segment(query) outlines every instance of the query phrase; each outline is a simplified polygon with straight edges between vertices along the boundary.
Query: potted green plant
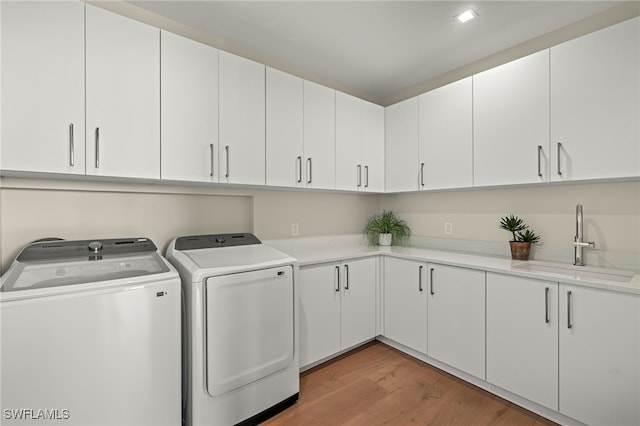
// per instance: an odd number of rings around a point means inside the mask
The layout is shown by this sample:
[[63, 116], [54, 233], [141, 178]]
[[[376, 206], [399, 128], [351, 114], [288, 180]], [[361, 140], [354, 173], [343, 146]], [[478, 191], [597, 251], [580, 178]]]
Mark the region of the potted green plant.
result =
[[537, 243], [541, 238], [525, 224], [523, 220], [514, 215], [510, 215], [505, 217], [501, 218], [500, 224], [500, 228], [512, 232], [513, 240], [509, 241], [512, 259], [519, 260], [528, 260], [530, 252], [531, 245]]
[[383, 212], [375, 215], [369, 219], [365, 229], [365, 232], [369, 241], [373, 245], [378, 244], [382, 246], [388, 246], [392, 244], [402, 244], [406, 242], [410, 235], [410, 229], [404, 220], [398, 217], [394, 212], [385, 210]]

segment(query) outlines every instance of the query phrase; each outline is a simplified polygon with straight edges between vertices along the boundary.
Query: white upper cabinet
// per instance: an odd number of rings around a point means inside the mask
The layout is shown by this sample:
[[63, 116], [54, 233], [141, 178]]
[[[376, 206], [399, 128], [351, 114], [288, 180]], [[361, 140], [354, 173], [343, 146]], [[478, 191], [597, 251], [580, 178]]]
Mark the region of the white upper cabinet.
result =
[[640, 17], [638, 17], [551, 48], [551, 179], [556, 181], [640, 176]]
[[384, 107], [366, 101], [362, 101], [362, 171], [363, 175], [361, 188], [365, 191], [376, 192], [384, 192], [385, 188], [385, 116]]
[[79, 2], [4, 2], [0, 3], [2, 15], [1, 27], [2, 83], [1, 99], [2, 105], [1, 148], [0, 169], [7, 170], [79, 174], [85, 174], [84, 109], [84, 4]]
[[161, 38], [161, 179], [209, 182], [217, 182], [219, 169], [218, 158], [218, 50], [205, 45], [162, 30]]
[[362, 139], [362, 100], [341, 92], [336, 92], [336, 189], [347, 190], [359, 190], [363, 188]]
[[335, 90], [304, 80], [304, 155], [303, 159], [304, 165], [304, 172], [303, 180], [308, 188], [335, 189]]
[[419, 189], [441, 189], [467, 187], [471, 187], [473, 183], [473, 148], [472, 77], [464, 79], [430, 91], [419, 96], [419, 152], [420, 176]]
[[265, 185], [265, 66], [255, 62], [220, 50], [219, 55], [219, 169], [220, 182], [229, 183]]
[[544, 50], [473, 76], [474, 174], [474, 186], [502, 185], [544, 182], [549, 181], [549, 50]]
[[418, 97], [414, 97], [386, 108], [385, 115], [385, 188], [387, 192], [417, 191], [419, 181], [418, 146], [419, 141], [418, 136]]
[[298, 77], [267, 67], [266, 72], [266, 184], [270, 186], [297, 187], [305, 187], [304, 172], [305, 164], [303, 146], [303, 80]]
[[87, 175], [93, 175], [160, 179], [160, 30], [122, 16], [88, 5], [86, 9], [86, 137]]

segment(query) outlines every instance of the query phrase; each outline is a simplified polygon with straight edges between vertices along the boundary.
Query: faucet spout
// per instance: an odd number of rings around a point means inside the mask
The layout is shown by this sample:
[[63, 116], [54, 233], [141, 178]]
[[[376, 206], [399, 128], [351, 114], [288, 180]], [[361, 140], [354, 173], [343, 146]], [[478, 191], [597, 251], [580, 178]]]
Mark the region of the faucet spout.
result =
[[591, 248], [595, 247], [595, 242], [587, 242], [583, 241], [583, 208], [581, 204], [576, 205], [576, 233], [575, 238], [573, 243], [574, 247], [574, 265], [579, 266], [583, 266], [585, 265], [583, 253], [583, 248]]

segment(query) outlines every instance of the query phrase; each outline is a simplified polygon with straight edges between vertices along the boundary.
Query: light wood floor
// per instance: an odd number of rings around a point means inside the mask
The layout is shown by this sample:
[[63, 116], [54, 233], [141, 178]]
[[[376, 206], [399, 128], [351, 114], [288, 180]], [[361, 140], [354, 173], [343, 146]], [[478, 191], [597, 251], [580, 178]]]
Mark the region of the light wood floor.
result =
[[301, 374], [300, 399], [295, 405], [263, 424], [268, 426], [283, 425], [309, 426], [318, 425], [457, 425], [472, 426], [493, 425], [554, 425], [554, 423], [398, 351], [380, 342], [372, 342], [341, 357]]

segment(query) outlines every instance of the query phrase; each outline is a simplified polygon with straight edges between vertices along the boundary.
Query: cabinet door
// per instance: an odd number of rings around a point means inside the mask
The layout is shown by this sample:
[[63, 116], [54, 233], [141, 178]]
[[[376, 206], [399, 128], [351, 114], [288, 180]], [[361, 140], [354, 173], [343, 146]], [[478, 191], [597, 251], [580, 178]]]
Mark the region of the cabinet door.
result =
[[218, 50], [162, 30], [161, 40], [161, 178], [166, 179], [198, 181], [218, 181]]
[[559, 406], [560, 412], [584, 423], [596, 425], [640, 425], [640, 336], [640, 296], [561, 284], [560, 290], [559, 375]]
[[304, 164], [303, 155], [303, 80], [295, 76], [267, 67], [266, 72], [266, 184], [272, 186], [297, 187], [305, 187], [303, 168]]
[[335, 189], [335, 90], [304, 80], [304, 152], [305, 174], [304, 178], [307, 188]]
[[160, 30], [133, 20], [86, 4], [86, 138], [87, 174], [92, 175], [145, 178], [160, 178]]
[[364, 191], [377, 192], [384, 192], [385, 188], [385, 116], [384, 107], [368, 102], [362, 100], [362, 162], [363, 166], [362, 173], [362, 187]]
[[415, 97], [385, 108], [385, 188], [387, 192], [415, 191], [418, 187], [419, 177], [418, 150], [418, 98]]
[[487, 364], [487, 381], [493, 384], [553, 410], [558, 410], [558, 283], [492, 273], [488, 272], [487, 277], [487, 322], [486, 326]]
[[485, 272], [476, 270], [433, 264], [428, 264], [428, 271], [429, 275], [428, 282], [428, 355], [433, 358], [480, 378], [485, 379]]
[[219, 146], [220, 182], [244, 184], [265, 184], [265, 66], [241, 57], [220, 50], [219, 55]]
[[472, 78], [470, 77], [423, 94], [419, 96], [419, 135], [420, 189], [439, 189], [469, 187], [473, 186], [473, 157], [472, 90]]
[[375, 295], [376, 273], [376, 258], [367, 258], [369, 259], [354, 260], [342, 263], [342, 270], [343, 274], [342, 283], [341, 322], [341, 349], [346, 349], [375, 337]]
[[84, 3], [70, 2], [1, 2], [2, 13], [1, 30], [2, 80], [1, 100], [2, 104], [1, 149], [0, 169], [7, 170], [81, 174], [85, 174], [84, 111]]
[[336, 154], [335, 158], [336, 176], [336, 189], [347, 190], [359, 190], [363, 189], [362, 139], [362, 100], [340, 92], [336, 92]]
[[300, 269], [300, 311], [299, 315], [300, 333], [299, 343], [300, 357], [300, 366], [306, 366], [336, 353], [340, 351], [340, 266], [336, 264], [305, 267]]
[[473, 76], [474, 176], [474, 186], [480, 186], [548, 182], [549, 134], [549, 51], [545, 50], [483, 72]]
[[409, 260], [386, 257], [384, 261], [384, 335], [388, 338], [415, 350], [427, 354], [427, 299], [426, 264]]
[[640, 175], [640, 18], [635, 18], [551, 48], [551, 163], [552, 167], [551, 178], [557, 181], [602, 178], [633, 177]]

